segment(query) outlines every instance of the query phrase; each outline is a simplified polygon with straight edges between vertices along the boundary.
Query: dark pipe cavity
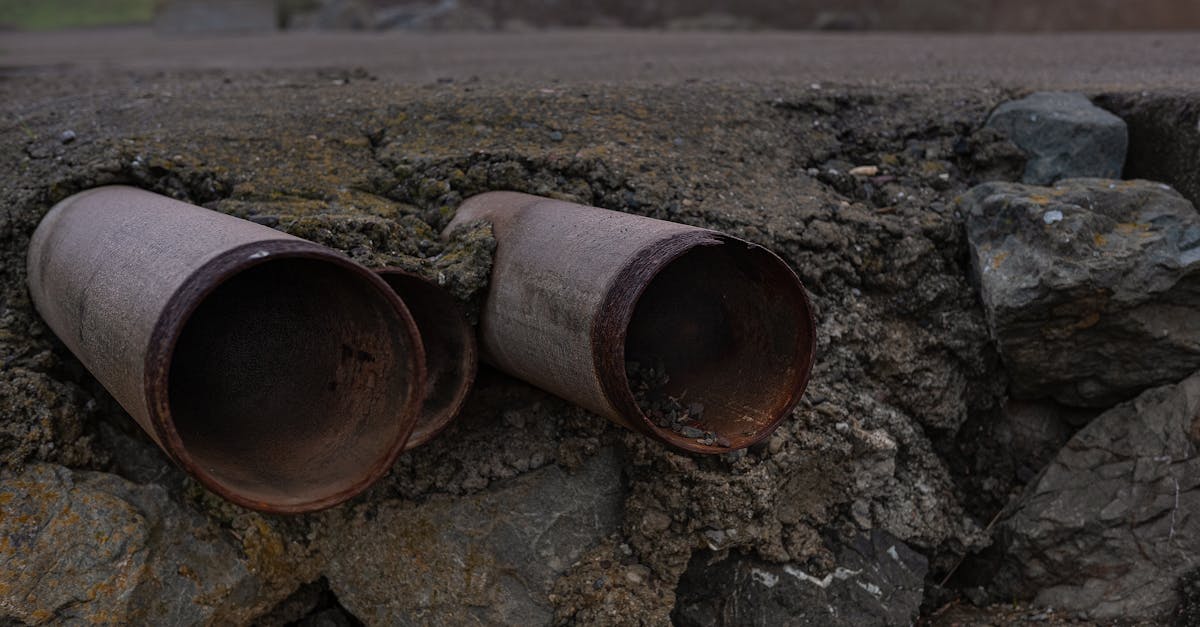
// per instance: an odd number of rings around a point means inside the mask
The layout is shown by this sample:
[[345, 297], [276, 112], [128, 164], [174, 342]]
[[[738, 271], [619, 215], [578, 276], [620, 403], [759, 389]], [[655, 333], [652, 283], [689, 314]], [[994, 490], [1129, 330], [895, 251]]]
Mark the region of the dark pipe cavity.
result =
[[[286, 258], [270, 260], [234, 275], [212, 291], [186, 321], [175, 348], [169, 371], [170, 412], [184, 447], [195, 463], [217, 482], [248, 499], [272, 503], [301, 502], [311, 494], [334, 494], [349, 490], [362, 480], [363, 460], [387, 458], [389, 447], [403, 436], [404, 422], [394, 418], [403, 413], [405, 394], [389, 392], [407, 387], [405, 371], [384, 368], [382, 357], [403, 341], [387, 322], [387, 302], [372, 295], [373, 287], [338, 266], [312, 259]], [[380, 336], [379, 329], [392, 329], [392, 337]]]
[[[699, 404], [703, 407], [702, 425], [736, 449], [747, 445], [759, 435], [773, 428], [781, 413], [789, 407], [796, 377], [796, 355], [805, 347], [807, 322], [795, 314], [807, 310], [806, 300], [773, 257], [763, 251], [725, 245], [693, 248], [672, 261], [652, 279], [637, 301], [627, 332], [624, 347], [626, 360], [663, 366], [669, 378], [662, 391], [686, 405]], [[659, 436], [677, 446], [694, 447], [696, 440], [646, 421]]]

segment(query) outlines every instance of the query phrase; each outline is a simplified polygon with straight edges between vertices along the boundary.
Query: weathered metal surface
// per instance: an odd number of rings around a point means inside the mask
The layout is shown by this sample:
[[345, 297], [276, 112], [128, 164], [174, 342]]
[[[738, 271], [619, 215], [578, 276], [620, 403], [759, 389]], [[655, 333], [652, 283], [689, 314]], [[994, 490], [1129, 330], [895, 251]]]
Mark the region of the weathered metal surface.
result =
[[134, 188], [115, 186], [81, 192], [52, 207], [33, 235], [28, 254], [28, 281], [34, 305], [53, 331], [171, 458], [214, 492], [239, 505], [270, 512], [305, 512], [331, 506], [355, 495], [385, 473], [404, 446], [419, 414], [425, 385], [424, 357], [416, 325], [396, 294], [373, 273], [332, 250], [258, 225]]
[[[492, 222], [497, 248], [488, 297], [481, 316], [480, 339], [482, 357], [495, 366], [622, 425], [679, 448], [697, 452], [716, 453], [746, 447], [768, 436], [799, 400], [807, 384], [814, 358], [815, 331], [810, 302], [798, 278], [778, 257], [760, 246], [714, 231], [518, 193], [494, 192], [468, 198], [448, 228], [482, 219]], [[671, 378], [665, 389], [671, 396], [704, 405], [704, 422], [727, 446], [707, 444], [655, 424], [639, 407], [626, 376], [626, 360], [662, 363]]]
[[444, 289], [421, 277], [397, 268], [386, 268], [376, 271], [404, 302], [418, 328], [424, 349], [426, 377], [425, 400], [417, 424], [408, 440], [405, 451], [427, 443], [445, 429], [460, 411], [474, 382], [478, 361], [478, 352], [474, 329], [470, 324], [460, 304]]

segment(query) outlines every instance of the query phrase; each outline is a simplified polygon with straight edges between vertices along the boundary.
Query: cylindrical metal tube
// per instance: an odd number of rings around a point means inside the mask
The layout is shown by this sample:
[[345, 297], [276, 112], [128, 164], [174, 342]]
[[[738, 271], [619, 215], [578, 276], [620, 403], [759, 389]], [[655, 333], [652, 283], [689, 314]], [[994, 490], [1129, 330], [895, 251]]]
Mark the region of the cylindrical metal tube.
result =
[[372, 272], [329, 249], [255, 224], [135, 188], [115, 186], [81, 192], [53, 206], [35, 231], [28, 252], [28, 281], [34, 305], [52, 330], [174, 461], [221, 497], [250, 508], [286, 514], [330, 507], [360, 492], [386, 472], [404, 446], [419, 414], [425, 384], [422, 348], [414, 321], [393, 291]]
[[[757, 245], [710, 230], [512, 192], [491, 192], [468, 198], [447, 229], [481, 219], [492, 223], [497, 246], [488, 295], [481, 315], [480, 341], [483, 358], [499, 368], [633, 430], [693, 452], [716, 453], [748, 446], [768, 436], [797, 403], [806, 387], [814, 359], [815, 331], [810, 302], [797, 276], [777, 256]], [[636, 398], [629, 375], [640, 369], [663, 373], [660, 398], [668, 401], [666, 409], [647, 409], [648, 397]], [[689, 416], [679, 422], [676, 409]]]
[[410, 450], [426, 443], [443, 431], [460, 411], [474, 381], [478, 359], [475, 332], [461, 306], [448, 291], [421, 277], [398, 268], [386, 268], [376, 271], [405, 303], [418, 328], [424, 349], [426, 377], [425, 401], [415, 428], [404, 450]]

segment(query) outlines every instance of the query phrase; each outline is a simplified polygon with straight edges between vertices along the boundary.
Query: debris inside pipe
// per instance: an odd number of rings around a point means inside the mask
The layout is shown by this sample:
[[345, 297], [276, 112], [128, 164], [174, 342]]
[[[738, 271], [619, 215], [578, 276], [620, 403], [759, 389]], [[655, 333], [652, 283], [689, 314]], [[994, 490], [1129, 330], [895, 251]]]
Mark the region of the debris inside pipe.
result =
[[51, 329], [172, 459], [212, 491], [237, 504], [262, 511], [292, 513], [330, 507], [361, 492], [389, 469], [416, 423], [425, 387], [424, 356], [416, 325], [400, 299], [377, 275], [334, 251], [262, 226], [135, 188], [114, 186], [92, 189], [67, 198], [52, 208], [35, 230], [28, 253], [28, 281], [34, 305]]
[[492, 222], [497, 247], [489, 291], [481, 316], [480, 339], [482, 358], [501, 369], [625, 426], [673, 446], [694, 452], [717, 453], [747, 447], [770, 435], [801, 398], [811, 372], [815, 351], [815, 328], [810, 301], [797, 276], [780, 258], [759, 246], [715, 231], [513, 192], [490, 192], [466, 199], [446, 231], [480, 219]]

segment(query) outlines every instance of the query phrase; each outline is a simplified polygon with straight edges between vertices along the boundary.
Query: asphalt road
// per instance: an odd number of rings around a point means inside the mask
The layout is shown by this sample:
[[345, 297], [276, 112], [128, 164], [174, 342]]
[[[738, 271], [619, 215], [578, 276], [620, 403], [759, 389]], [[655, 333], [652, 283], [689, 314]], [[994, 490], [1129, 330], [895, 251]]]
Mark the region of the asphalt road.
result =
[[444, 80], [534, 84], [554, 82], [672, 83], [691, 80], [830, 83], [877, 86], [966, 84], [1030, 88], [1117, 89], [1200, 89], [1200, 33], [937, 34], [927, 33], [874, 33], [587, 31], [512, 33], [283, 33], [267, 35], [180, 38], [161, 36], [146, 27], [48, 33], [5, 33], [0, 36], [0, 67], [4, 74], [136, 71], [172, 71], [190, 69], [241, 71], [360, 67], [381, 78], [409, 83]]

